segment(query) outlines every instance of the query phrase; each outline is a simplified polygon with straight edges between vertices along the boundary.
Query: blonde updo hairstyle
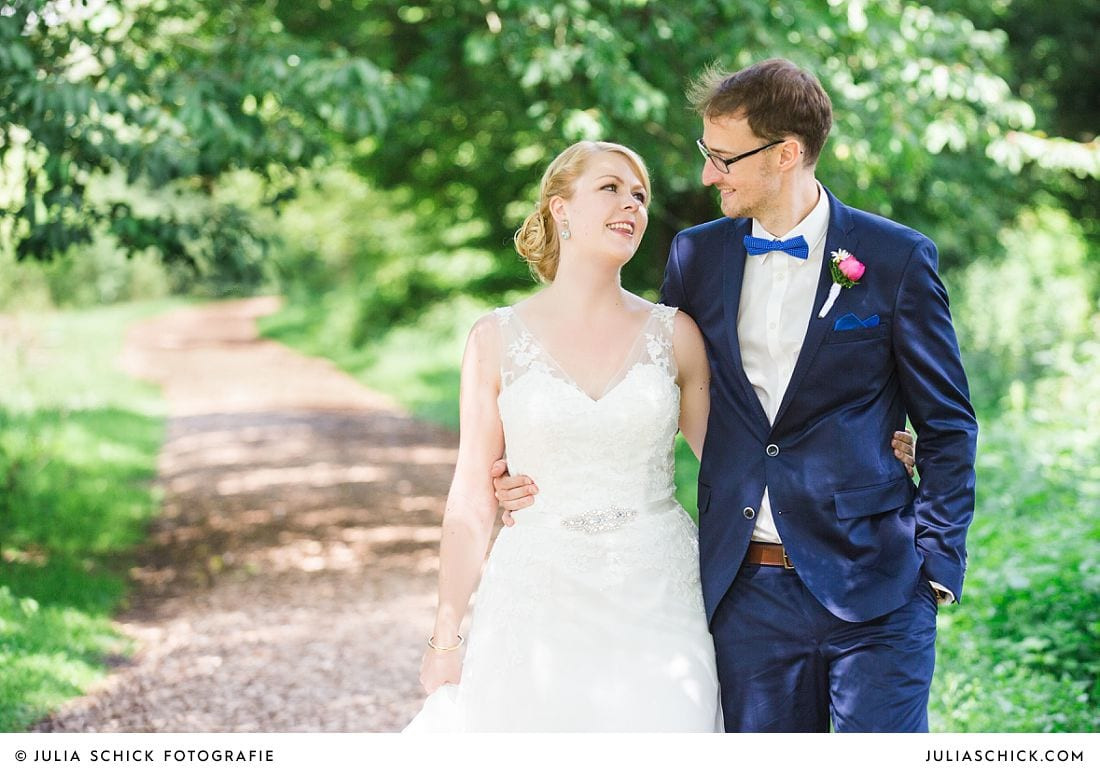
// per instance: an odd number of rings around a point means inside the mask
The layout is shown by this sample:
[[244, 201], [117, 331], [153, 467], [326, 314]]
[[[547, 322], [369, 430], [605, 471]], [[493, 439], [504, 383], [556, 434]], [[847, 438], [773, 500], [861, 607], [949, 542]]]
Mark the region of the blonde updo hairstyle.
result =
[[575, 192], [575, 184], [592, 157], [602, 152], [614, 152], [624, 156], [634, 168], [645, 189], [647, 203], [650, 197], [650, 181], [645, 164], [636, 152], [620, 144], [601, 141], [580, 141], [565, 149], [553, 160], [544, 173], [541, 181], [537, 207], [525, 220], [513, 237], [517, 251], [528, 264], [534, 276], [542, 282], [553, 282], [558, 267], [560, 251], [558, 227], [550, 210], [550, 202], [556, 195], [568, 200]]

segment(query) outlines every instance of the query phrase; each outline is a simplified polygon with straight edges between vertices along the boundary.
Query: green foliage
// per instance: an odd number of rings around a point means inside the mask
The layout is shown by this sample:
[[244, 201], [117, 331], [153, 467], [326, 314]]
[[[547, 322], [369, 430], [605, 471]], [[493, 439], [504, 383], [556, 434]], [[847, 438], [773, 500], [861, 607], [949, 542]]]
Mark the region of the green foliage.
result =
[[133, 320], [171, 306], [164, 303], [120, 306], [94, 311], [0, 317], [3, 333], [0, 337], [0, 731], [19, 730], [61, 702], [78, 694], [106, 672], [108, 662], [128, 652], [129, 644], [112, 626], [110, 620], [125, 593], [126, 551], [143, 539], [145, 524], [156, 510], [155, 494], [150, 488], [163, 431], [160, 404], [151, 387], [122, 376], [116, 364], [123, 332]]
[[1100, 4], [1075, 0], [931, 0], [925, 4], [939, 11], [953, 11], [963, 14], [982, 29], [998, 28], [1006, 34], [1008, 41], [1006, 52], [1012, 65], [1008, 72], [1010, 85], [1036, 108], [1039, 129], [1062, 136], [1087, 141], [1095, 139], [1100, 122], [1100, 84], [1095, 77], [1095, 30], [1100, 27]]
[[[658, 283], [669, 239], [677, 229], [715, 217], [713, 197], [698, 184], [699, 159], [693, 145], [700, 121], [686, 109], [682, 94], [686, 82], [714, 59], [734, 68], [768, 56], [788, 56], [818, 73], [834, 101], [836, 125], [822, 164], [822, 177], [838, 195], [859, 206], [888, 215], [904, 212], [906, 221], [939, 240], [945, 266], [996, 253], [999, 228], [1031, 197], [1040, 181], [990, 162], [988, 153], [1026, 166], [1035, 154], [1021, 152], [1036, 123], [1032, 108], [1012, 95], [1005, 78], [1004, 34], [978, 30], [965, 18], [899, 2], [868, 3], [813, 0], [772, 5], [746, 1], [669, 4], [622, 0], [487, 3], [469, 0], [411, 7], [399, 0], [365, 3], [335, 0], [321, 7], [279, 2], [276, 11], [295, 34], [332, 37], [345, 46], [359, 40], [385, 69], [429, 83], [427, 99], [408, 121], [392, 125], [358, 154], [355, 168], [385, 187], [403, 186], [431, 208], [423, 222], [441, 230], [473, 219], [487, 226], [475, 244], [497, 253], [496, 286], [521, 286], [526, 271], [510, 259], [506, 240], [522, 218], [544, 164], [570, 141], [587, 137], [613, 138], [637, 148], [653, 168], [657, 193], [648, 241], [626, 270], [628, 282], [651, 287]], [[1094, 174], [1098, 149], [1081, 148], [1085, 168]], [[1000, 196], [975, 199], [973, 191], [999, 189]], [[446, 78], [440, 76], [440, 61], [447, 62]]]
[[[479, 223], [456, 224], [448, 228], [423, 226], [432, 209], [404, 190], [380, 194], [356, 176], [334, 168], [305, 177], [301, 184], [302, 194], [277, 217], [264, 222], [266, 230], [278, 239], [282, 247], [277, 276], [299, 304], [318, 306], [319, 315], [311, 323], [324, 326], [316, 332], [339, 345], [362, 346], [391, 326], [412, 322], [434, 305], [482, 280], [494, 267], [491, 253], [461, 245], [482, 229]], [[513, 262], [521, 265], [513, 252]], [[492, 293], [481, 292], [491, 300]]]
[[1095, 408], [1080, 415], [1069, 414], [1080, 402], [1043, 419], [1013, 415], [985, 419], [979, 451], [979, 504], [970, 536], [969, 574], [962, 606], [941, 612], [939, 663], [932, 708], [940, 731], [1061, 731], [1094, 732], [1099, 729], [1100, 677], [1100, 520], [1100, 443], [1082, 433], [1065, 433], [1066, 427], [1097, 417]]
[[1098, 283], [1096, 246], [1089, 247], [1079, 225], [1062, 212], [1045, 208], [1025, 213], [1001, 235], [1007, 256], [999, 263], [976, 262], [952, 277], [961, 295], [954, 314], [960, 337], [966, 344], [967, 364], [975, 400], [983, 408], [998, 411], [1007, 408], [1027, 410], [1027, 392], [1039, 381], [1072, 369], [1081, 342], [1091, 337], [1094, 320], [1090, 312], [1095, 308]]
[[[1028, 135], [1017, 135], [993, 149], [1012, 169], [1032, 161], [1042, 170], [1072, 170], [1074, 175], [1042, 173], [1042, 183], [1082, 226], [1091, 242], [1100, 239], [1100, 177], [1096, 172], [1097, 131], [1100, 126], [1100, 79], [1096, 78], [1095, 33], [1100, 26], [1100, 5], [1092, 0], [983, 0], [932, 0], [926, 4], [935, 9], [963, 13], [981, 29], [999, 29], [1007, 36], [1005, 77], [1014, 92], [1029, 102], [1035, 113], [1036, 131]], [[1078, 142], [1072, 144], [1050, 139], [1046, 135], [1062, 136]], [[1091, 175], [1081, 175], [1080, 170], [1092, 167]]]
[[7, 280], [0, 287], [0, 310], [39, 310], [55, 307], [81, 307], [135, 300], [147, 300], [166, 297], [176, 286], [171, 269], [165, 266], [151, 249], [128, 258], [109, 235], [97, 234], [91, 243], [72, 247], [50, 262], [16, 262], [13, 257], [0, 256], [0, 271]]
[[682, 435], [678, 435], [676, 440], [675, 457], [675, 472], [676, 498], [698, 524], [697, 497], [697, 486], [699, 467], [699, 462], [695, 457], [693, 452], [684, 439]]
[[293, 195], [289, 173], [330, 155], [334, 147], [374, 134], [416, 102], [417, 86], [399, 83], [368, 60], [322, 41], [298, 39], [287, 33], [267, 4], [189, 0], [179, 2], [118, 0], [60, 8], [47, 0], [19, 0], [4, 4], [0, 24], [0, 248], [12, 250], [17, 258], [48, 260], [75, 245], [90, 242], [97, 225], [111, 233], [123, 249], [133, 253], [154, 248], [165, 261], [185, 264], [222, 287], [256, 282], [259, 262], [249, 256], [262, 239], [243, 211], [225, 203], [214, 210], [179, 218], [178, 213], [144, 212], [124, 197], [98, 201], [90, 189], [104, 175], [120, 171], [131, 186], [140, 183], [157, 197], [182, 190], [209, 196], [221, 174], [246, 168], [264, 177], [268, 206]]
[[406, 191], [379, 194], [354, 174], [330, 168], [300, 182], [301, 195], [264, 224], [283, 246], [277, 271], [288, 292], [288, 303], [280, 312], [260, 322], [261, 333], [316, 356], [325, 357], [375, 388], [400, 396], [401, 403], [428, 419], [457, 429], [457, 394], [460, 361], [466, 333], [479, 311], [487, 309], [488, 301], [462, 298], [458, 289], [486, 274], [493, 262], [485, 252], [452, 245], [463, 240], [462, 234], [418, 227], [426, 213]]
[[978, 503], [969, 538], [969, 571], [962, 605], [941, 612], [939, 669], [932, 695], [936, 729], [955, 731], [1096, 731], [1100, 726], [1100, 488], [1100, 439], [1093, 429], [1100, 418], [1100, 315], [1094, 246], [1087, 245], [1078, 227], [1058, 211], [1026, 213], [1002, 235], [1008, 255], [1000, 265], [974, 264], [952, 277], [955, 315], [981, 426], [978, 457]]
[[[898, 1], [808, 0], [768, 6], [746, 0], [672, 5], [639, 0], [454, 1], [410, 6], [402, 0], [327, 0], [323, 3], [113, 0], [60, 12], [46, 0], [17, 0], [0, 19], [0, 247], [23, 257], [50, 258], [106, 229], [126, 252], [150, 250], [203, 276], [209, 293], [242, 292], [268, 280], [268, 231], [216, 193], [227, 171], [250, 170], [263, 182], [258, 206], [274, 208], [296, 195], [300, 170], [334, 157], [382, 188], [400, 190], [423, 229], [461, 234], [472, 248], [488, 251], [494, 262], [469, 290], [496, 293], [524, 285], [527, 272], [507, 246], [545, 162], [571, 140], [602, 135], [637, 147], [651, 163], [658, 190], [648, 241], [626, 272], [628, 283], [656, 286], [669, 239], [676, 230], [718, 214], [711, 195], [697, 184], [699, 162], [691, 142], [700, 129], [681, 96], [686, 82], [712, 60], [733, 68], [770, 55], [788, 56], [816, 71], [835, 100], [836, 126], [822, 161], [822, 177], [842, 198], [865, 208], [904, 219], [938, 239], [945, 267], [997, 253], [997, 233], [1037, 192], [1049, 190], [1090, 212], [1100, 167], [1100, 147], [1046, 137], [1035, 110], [1082, 93], [1077, 88], [1036, 88], [1051, 68], [1072, 86], [1087, 75], [1080, 44], [1055, 49], [1056, 37], [1084, 35], [1061, 3], [962, 4], [987, 30], [947, 8], [939, 11]], [[208, 199], [206, 208], [142, 207], [129, 196], [96, 197], [95, 180], [114, 171], [158, 201], [189, 193]], [[410, 269], [379, 288], [381, 307], [418, 307], [434, 298], [433, 280]], [[1023, 31], [1032, 15], [1044, 22], [1031, 38]], [[1054, 51], [1039, 74], [1034, 53]], [[994, 189], [1000, 195], [975, 198], [974, 191]], [[1015, 85], [1035, 106], [1012, 95]]]

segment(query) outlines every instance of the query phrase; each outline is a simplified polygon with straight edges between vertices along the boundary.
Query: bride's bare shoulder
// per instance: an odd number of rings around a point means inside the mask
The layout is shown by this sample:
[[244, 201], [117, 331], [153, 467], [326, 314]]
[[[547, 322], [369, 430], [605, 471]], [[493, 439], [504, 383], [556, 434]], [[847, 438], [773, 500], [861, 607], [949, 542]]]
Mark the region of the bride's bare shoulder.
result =
[[705, 355], [705, 346], [702, 334], [694, 320], [688, 315], [682, 311], [677, 309], [674, 317], [673, 338], [674, 349], [679, 353], [683, 353], [690, 356], [701, 352]]
[[472, 325], [467, 338], [467, 349], [482, 350], [487, 353], [498, 351], [502, 342], [501, 323], [502, 319], [512, 312], [510, 307], [503, 307], [488, 312], [479, 317]]
[[679, 309], [675, 309], [674, 322], [677, 330], [682, 329], [691, 333], [701, 336], [698, 326], [692, 318], [686, 313]]

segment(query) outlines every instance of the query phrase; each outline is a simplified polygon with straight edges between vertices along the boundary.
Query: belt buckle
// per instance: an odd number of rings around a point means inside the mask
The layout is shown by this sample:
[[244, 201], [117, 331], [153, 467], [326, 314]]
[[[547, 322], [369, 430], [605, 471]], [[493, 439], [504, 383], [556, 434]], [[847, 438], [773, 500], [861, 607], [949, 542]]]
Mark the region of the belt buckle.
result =
[[783, 568], [789, 570], [793, 570], [794, 566], [791, 562], [788, 554], [784, 546], [782, 549], [783, 559]]

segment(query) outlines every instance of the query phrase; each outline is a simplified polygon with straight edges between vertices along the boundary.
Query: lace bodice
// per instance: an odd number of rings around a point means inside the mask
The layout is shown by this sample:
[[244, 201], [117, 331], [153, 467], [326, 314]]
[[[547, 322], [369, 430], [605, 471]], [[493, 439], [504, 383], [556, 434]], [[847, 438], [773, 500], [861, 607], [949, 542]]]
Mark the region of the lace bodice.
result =
[[583, 391], [510, 307], [496, 310], [503, 345], [499, 405], [511, 473], [531, 475], [540, 488], [534, 505], [517, 513], [516, 525], [499, 531], [478, 587], [460, 684], [443, 686], [430, 697], [409, 731], [603, 731], [713, 731], [721, 729], [714, 645], [707, 627], [699, 578], [698, 531], [688, 515], [673, 498], [673, 443], [678, 424], [680, 397], [671, 343], [675, 309], [655, 306], [618, 371], [597, 397]]
[[569, 513], [608, 507], [635, 507], [671, 497], [674, 490], [674, 439], [678, 428], [680, 395], [671, 340], [676, 309], [656, 304], [618, 372], [597, 400], [582, 390], [546, 350], [511, 307], [496, 309], [502, 340], [501, 391], [498, 400], [510, 473], [528, 475], [540, 486], [535, 505], [526, 511], [529, 518], [541, 513]]

